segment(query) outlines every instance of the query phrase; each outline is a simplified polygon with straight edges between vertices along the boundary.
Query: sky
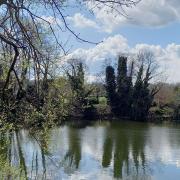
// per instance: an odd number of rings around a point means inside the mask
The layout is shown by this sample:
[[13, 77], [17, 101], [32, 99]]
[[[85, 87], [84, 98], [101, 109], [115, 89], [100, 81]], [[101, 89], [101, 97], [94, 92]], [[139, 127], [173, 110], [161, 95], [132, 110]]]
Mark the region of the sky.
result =
[[[117, 61], [118, 55], [126, 53], [136, 53], [144, 49], [149, 50], [153, 52], [158, 63], [165, 75], [166, 82], [171, 83], [175, 83], [180, 82], [180, 9], [180, 0], [141, 0], [141, 2], [134, 7], [129, 7], [124, 9], [126, 16], [121, 15], [114, 12], [112, 13], [107, 13], [108, 8], [97, 9], [93, 9], [93, 14], [88, 11], [92, 9], [92, 4], [87, 5], [86, 10], [78, 8], [69, 8], [66, 13], [67, 13], [66, 19], [71, 28], [75, 32], [84, 39], [94, 42], [102, 42], [96, 45], [88, 43], [83, 43], [78, 41], [70, 35], [71, 39], [70, 43], [71, 45], [69, 58], [80, 58], [85, 61], [89, 68], [90, 80], [94, 79], [96, 74], [101, 71], [104, 63], [108, 58], [114, 63]], [[63, 38], [70, 37], [65, 35]]]

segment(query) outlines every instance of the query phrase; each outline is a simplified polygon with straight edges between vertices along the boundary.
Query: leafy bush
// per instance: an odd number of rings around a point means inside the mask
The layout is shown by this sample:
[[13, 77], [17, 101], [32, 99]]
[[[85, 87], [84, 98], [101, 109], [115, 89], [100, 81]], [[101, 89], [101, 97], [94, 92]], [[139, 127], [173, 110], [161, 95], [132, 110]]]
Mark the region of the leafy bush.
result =
[[103, 105], [107, 105], [107, 98], [105, 97], [99, 97], [99, 104]]

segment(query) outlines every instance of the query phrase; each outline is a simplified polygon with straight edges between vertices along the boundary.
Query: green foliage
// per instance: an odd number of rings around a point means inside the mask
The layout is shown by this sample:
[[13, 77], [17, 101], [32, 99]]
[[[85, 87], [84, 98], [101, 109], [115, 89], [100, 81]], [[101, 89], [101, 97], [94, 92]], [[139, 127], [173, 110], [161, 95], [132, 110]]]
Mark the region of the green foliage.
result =
[[111, 107], [109, 105], [99, 104], [97, 105], [95, 105], [96, 110], [98, 115], [101, 117], [106, 117], [107, 115], [111, 114]]
[[99, 104], [102, 105], [107, 105], [107, 98], [105, 97], [99, 97]]
[[20, 180], [24, 180], [28, 179], [26, 178], [24, 172], [23, 174], [21, 169], [16, 167], [12, 167], [8, 162], [2, 162], [0, 158], [0, 167], [4, 167], [1, 169], [0, 170], [0, 179], [7, 179]]
[[88, 104], [88, 98], [92, 91], [92, 89], [87, 89], [85, 85], [84, 76], [85, 72], [84, 71], [84, 67], [82, 62], [78, 62], [78, 63], [74, 65], [72, 63], [72, 73], [70, 74], [69, 72], [67, 73], [71, 88], [73, 97], [72, 102], [73, 110], [72, 115], [80, 116], [84, 116], [86, 108], [86, 107]]
[[9, 161], [8, 156], [9, 148], [11, 147], [11, 143], [10, 141], [11, 137], [10, 133], [11, 131], [6, 130], [6, 132], [5, 132], [1, 130], [0, 133], [0, 179], [10, 179], [17, 180], [15, 179], [23, 180], [27, 179], [23, 170], [20, 166], [13, 166]]

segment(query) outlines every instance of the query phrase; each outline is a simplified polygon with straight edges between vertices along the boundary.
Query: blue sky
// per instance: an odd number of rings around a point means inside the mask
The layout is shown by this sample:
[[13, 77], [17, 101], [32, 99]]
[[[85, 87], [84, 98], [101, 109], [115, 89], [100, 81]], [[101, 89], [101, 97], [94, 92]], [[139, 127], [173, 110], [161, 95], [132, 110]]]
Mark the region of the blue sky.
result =
[[[88, 10], [86, 11], [82, 11], [78, 8], [68, 10], [67, 14], [71, 14], [72, 21], [74, 26], [73, 28], [76, 32], [81, 33], [82, 37], [90, 39], [101, 41], [105, 37], [112, 36], [116, 34], [120, 34], [126, 37], [132, 47], [138, 43], [145, 43], [149, 44], [160, 45], [163, 47], [171, 43], [180, 43], [180, 38], [179, 34], [180, 30], [180, 12], [178, 12], [180, 9], [180, 1], [176, 0], [158, 0], [160, 1], [152, 0], [143, 0], [134, 7], [124, 9], [126, 10], [127, 18], [120, 15], [114, 14], [109, 15], [102, 10], [94, 13], [94, 15], [90, 14]], [[87, 25], [91, 23], [84, 24], [84, 21], [92, 21], [95, 25]], [[104, 33], [103, 29], [109, 29], [111, 30], [109, 32], [105, 31]], [[93, 26], [99, 26], [100, 30]], [[107, 19], [110, 17], [110, 20]]]
[[[90, 29], [86, 28], [83, 28], [83, 29], [75, 27], [74, 30], [79, 33], [81, 37], [87, 40], [90, 40], [94, 42], [101, 42], [104, 38], [108, 38], [110, 36], [117, 35], [115, 34], [120, 34], [128, 39], [129, 45], [132, 47], [136, 45], [137, 44], [143, 43], [147, 44], [160, 45], [163, 47], [165, 47], [169, 44], [173, 43], [178, 44], [180, 44], [180, 33], [179, 35], [180, 29], [180, 23], [176, 22], [173, 23], [163, 27], [154, 28], [150, 27], [136, 26], [130, 25], [132, 26], [126, 26], [120, 27], [115, 30], [111, 33], [99, 32], [98, 31], [91, 28]], [[93, 45], [86, 43], [87, 44], [82, 43], [74, 42], [72, 43], [77, 45], [73, 48], [82, 47], [92, 47]]]
[[[115, 12], [107, 13], [108, 9], [107, 7], [99, 9], [93, 9], [93, 14], [88, 11], [92, 8], [92, 4], [85, 5], [87, 10], [82, 9], [78, 6], [77, 8], [69, 8], [63, 12], [67, 15], [66, 19], [72, 30], [84, 39], [95, 42], [103, 42], [97, 45], [86, 43], [78, 42], [71, 34], [67, 32], [62, 35], [62, 34], [58, 32], [60, 38], [65, 41], [69, 36], [70, 38], [68, 45], [71, 49], [70, 53], [67, 57], [72, 58], [80, 58], [85, 61], [89, 68], [92, 79], [96, 72], [101, 72], [103, 63], [111, 56], [115, 62], [119, 54], [137, 52], [143, 49], [151, 50], [154, 54], [161, 68], [165, 73], [166, 81], [172, 83], [180, 82], [180, 34], [179, 36], [180, 28], [180, 0], [142, 0], [137, 6], [124, 9], [127, 15], [127, 18]], [[61, 19], [58, 20], [61, 24]]]
[[164, 27], [156, 28], [138, 27], [140, 26], [134, 27], [135, 26], [119, 28], [116, 32], [117, 33], [119, 33], [124, 36], [127, 37], [131, 46], [134, 46], [139, 43], [145, 43], [149, 44], [160, 45], [163, 47], [164, 47], [171, 43], [176, 43], [177, 45], [180, 41], [180, 35], [179, 37], [180, 28], [180, 24], [178, 23], [173, 23]]

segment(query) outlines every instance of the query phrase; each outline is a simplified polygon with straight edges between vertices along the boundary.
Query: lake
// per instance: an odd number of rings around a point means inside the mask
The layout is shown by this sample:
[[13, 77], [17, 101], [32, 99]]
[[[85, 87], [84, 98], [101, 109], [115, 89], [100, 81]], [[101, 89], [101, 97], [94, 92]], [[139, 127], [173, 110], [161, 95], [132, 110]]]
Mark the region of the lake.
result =
[[[80, 180], [92, 180], [96, 179], [101, 180], [122, 179], [129, 180], [167, 180], [171, 179], [176, 180], [180, 180], [180, 125], [174, 124], [156, 124], [148, 123], [126, 122], [112, 122], [105, 121], [101, 122], [95, 122], [88, 125], [81, 124], [75, 125], [72, 123], [55, 128], [35, 132], [24, 130], [8, 133], [1, 133], [0, 138], [0, 179], [4, 179], [7, 174], [10, 179], [18, 179], [20, 176], [25, 179], [36, 179], [59, 180], [63, 179]], [[14, 173], [14, 175], [10, 175], [10, 173]]]

